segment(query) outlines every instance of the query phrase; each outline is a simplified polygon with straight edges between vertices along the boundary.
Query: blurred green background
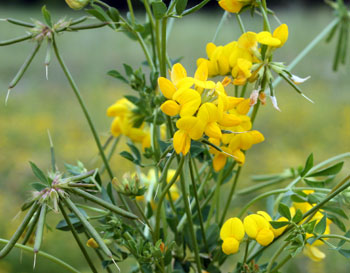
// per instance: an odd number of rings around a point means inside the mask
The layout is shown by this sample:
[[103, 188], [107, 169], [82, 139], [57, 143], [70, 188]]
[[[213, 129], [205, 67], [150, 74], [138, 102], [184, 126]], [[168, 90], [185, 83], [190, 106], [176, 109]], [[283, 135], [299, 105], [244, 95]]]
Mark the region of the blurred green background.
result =
[[[7, 107], [2, 103], [5, 99], [8, 84], [33, 48], [31, 41], [19, 44], [0, 48], [0, 229], [0, 238], [10, 238], [20, 219], [13, 219], [18, 212], [21, 204], [29, 196], [30, 184], [34, 179], [27, 161], [32, 161], [45, 170], [49, 170], [50, 162], [49, 144], [47, 129], [51, 132], [56, 151], [58, 165], [62, 170], [64, 161], [73, 164], [79, 159], [89, 168], [99, 166], [96, 149], [86, 122], [74, 96], [54, 58], [49, 68], [49, 81], [45, 79], [44, 61], [46, 49], [45, 44], [21, 81], [12, 92]], [[250, 186], [250, 175], [281, 171], [286, 168], [300, 166], [312, 151], [317, 162], [340, 153], [350, 151], [350, 101], [349, 82], [350, 63], [335, 73], [331, 69], [335, 45], [322, 42], [292, 72], [302, 77], [310, 75], [311, 79], [302, 85], [303, 92], [316, 102], [311, 104], [282, 82], [277, 89], [277, 98], [282, 112], [275, 111], [269, 101], [260, 111], [254, 127], [265, 135], [266, 141], [253, 147], [248, 154], [239, 188]], [[121, 69], [123, 62], [137, 68], [144, 59], [138, 45], [121, 33], [114, 33], [109, 28], [75, 33], [66, 33], [57, 39], [61, 52], [78, 84], [102, 139], [107, 139], [111, 119], [105, 116], [106, 108], [123, 95], [134, 92], [125, 85], [106, 75], [107, 70]], [[194, 71], [196, 58], [205, 56], [205, 44], [211, 41], [222, 13], [206, 11], [175, 21], [169, 42], [169, 55], [173, 58], [184, 56], [182, 62], [191, 75]], [[281, 21], [289, 24], [290, 38], [286, 45], [276, 53], [275, 60], [289, 63], [332, 19], [332, 12], [327, 9], [298, 9], [276, 10]], [[60, 231], [50, 232], [46, 234], [43, 249], [82, 270], [88, 271], [84, 261], [70, 235]], [[349, 272], [350, 262], [336, 253], [328, 251], [329, 260], [317, 264], [300, 255], [299, 259], [288, 266], [288, 272]], [[19, 273], [32, 272], [33, 256], [17, 250], [0, 262], [0, 273]], [[0, 19], [9, 17], [27, 20], [31, 18], [41, 18], [40, 8], [5, 8], [0, 5]], [[239, 36], [239, 29], [232, 15], [226, 21], [217, 39], [216, 44], [228, 43]], [[24, 34], [25, 29], [0, 21], [0, 40], [10, 39]], [[35, 273], [60, 273], [65, 271], [39, 256]], [[133, 166], [116, 154], [113, 158], [112, 166], [119, 177]], [[259, 31], [260, 17], [242, 16], [248, 30]], [[51, 10], [54, 20], [64, 16], [79, 17], [79, 12], [74, 13], [67, 9]], [[52, 230], [60, 219], [50, 214]], [[233, 203], [230, 215], [234, 216], [239, 204]], [[232, 270], [228, 261], [227, 271]], [[277, 27], [277, 22], [273, 20], [273, 26]]]

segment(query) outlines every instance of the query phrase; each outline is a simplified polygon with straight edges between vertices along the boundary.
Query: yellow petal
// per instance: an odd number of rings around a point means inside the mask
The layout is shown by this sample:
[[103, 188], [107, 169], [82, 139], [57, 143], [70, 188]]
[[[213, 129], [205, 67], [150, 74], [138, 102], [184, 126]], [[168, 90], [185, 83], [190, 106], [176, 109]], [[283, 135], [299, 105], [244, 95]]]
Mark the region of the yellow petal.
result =
[[216, 48], [216, 45], [213, 43], [208, 43], [206, 46], [206, 52], [209, 59], [213, 58], [212, 57], [212, 53], [213, 54]]
[[96, 242], [94, 238], [90, 238], [87, 242], [86, 245], [91, 248], [95, 248], [93, 249], [99, 248], [99, 246], [97, 242]]
[[264, 141], [264, 137], [259, 131], [255, 130], [251, 131], [249, 133], [252, 138], [252, 142], [253, 144], [257, 144], [262, 142]]
[[220, 7], [225, 10], [232, 13], [236, 13], [240, 12], [240, 11], [244, 5], [245, 4], [243, 4], [236, 0], [220, 0], [219, 3]]
[[238, 45], [240, 48], [247, 49], [252, 49], [256, 47], [257, 45], [257, 34], [253, 32], [247, 32], [243, 34], [242, 34], [238, 41]]
[[253, 137], [248, 133], [242, 133], [244, 134], [240, 134], [241, 138], [240, 148], [244, 150], [246, 150], [250, 149], [253, 144]]
[[288, 30], [288, 26], [286, 24], [282, 24], [278, 28], [277, 27], [273, 33], [273, 37], [279, 39], [281, 43], [280, 44], [278, 47], [282, 47], [288, 39], [288, 34], [289, 36]]
[[221, 153], [217, 153], [214, 157], [213, 162], [213, 167], [216, 172], [217, 172], [224, 168], [225, 165], [227, 160], [227, 156], [224, 154], [220, 152]]
[[260, 230], [257, 235], [256, 240], [260, 245], [265, 246], [269, 245], [274, 239], [274, 233], [269, 229], [265, 228], [261, 230]]
[[272, 221], [272, 219], [270, 215], [264, 211], [257, 211], [257, 214], [262, 216], [263, 217], [268, 221]]
[[204, 130], [205, 124], [200, 121], [197, 117], [191, 116], [185, 116], [187, 117], [183, 117], [177, 121], [176, 125], [179, 129], [187, 132], [190, 138], [197, 140], [202, 137]]
[[225, 127], [230, 127], [238, 125], [241, 123], [241, 119], [237, 116], [232, 114], [223, 113], [222, 117], [219, 122], [220, 124], [221, 125]]
[[204, 103], [200, 108], [198, 112], [197, 116], [202, 122], [206, 123], [211, 122], [215, 122], [218, 118], [218, 110], [216, 106], [212, 103]]
[[159, 77], [158, 80], [158, 85], [163, 95], [168, 99], [172, 99], [173, 95], [176, 91], [176, 88], [173, 83], [169, 80], [163, 77]]
[[244, 100], [240, 103], [237, 106], [237, 112], [242, 115], [246, 115], [249, 111], [250, 107], [250, 99], [246, 99]]
[[121, 128], [121, 121], [119, 117], [116, 117], [113, 121], [111, 125], [111, 132], [114, 137], [117, 137], [122, 133]]
[[205, 132], [208, 137], [214, 138], [221, 139], [222, 135], [221, 130], [217, 123], [215, 122], [209, 122], [205, 127]]
[[173, 142], [174, 148], [177, 154], [183, 153], [181, 154], [185, 155], [188, 153], [190, 146], [190, 138], [186, 132], [182, 130], [178, 130], [174, 135]]
[[182, 117], [187, 116], [191, 116], [197, 111], [199, 106], [201, 102], [201, 97], [198, 92], [192, 89], [180, 89], [174, 94], [173, 99], [175, 100], [181, 105], [180, 116]]
[[243, 165], [245, 162], [245, 155], [242, 151], [238, 149], [239, 150], [234, 151], [232, 154], [234, 158], [238, 163], [238, 164]]
[[171, 81], [176, 85], [182, 79], [187, 77], [187, 73], [185, 69], [180, 63], [177, 63], [173, 65], [171, 72]]
[[172, 100], [168, 100], [164, 102], [160, 107], [163, 113], [164, 113], [169, 116], [174, 116], [178, 114], [179, 114], [180, 109], [180, 105], [174, 101]]
[[[286, 229], [288, 225], [287, 225], [285, 226], [284, 226], [280, 228], [276, 229], [272, 228], [272, 230], [274, 234], [275, 238], [280, 236]], [[288, 221], [288, 219], [284, 217], [281, 217], [276, 221], [281, 222]]]
[[243, 223], [244, 223], [244, 227], [245, 231], [249, 237], [255, 239], [258, 233], [258, 228], [257, 224], [254, 219], [253, 215], [249, 215], [245, 217]]
[[226, 221], [225, 222], [221, 228], [220, 233], [220, 237], [223, 241], [224, 240], [229, 237], [233, 237], [234, 238], [238, 241], [241, 241], [243, 238], [245, 234], [244, 227], [242, 222], [239, 218], [235, 217], [233, 218], [231, 218]]
[[239, 248], [239, 242], [234, 238], [230, 237], [223, 240], [222, 249], [222, 251], [227, 255], [234, 254], [238, 252]]
[[272, 37], [271, 33], [267, 31], [264, 31], [257, 34], [257, 41], [261, 44], [270, 46], [275, 47], [280, 46], [281, 42], [279, 39]]
[[195, 73], [194, 78], [200, 81], [206, 81], [208, 77], [208, 66], [206, 62], [202, 62], [198, 67]]

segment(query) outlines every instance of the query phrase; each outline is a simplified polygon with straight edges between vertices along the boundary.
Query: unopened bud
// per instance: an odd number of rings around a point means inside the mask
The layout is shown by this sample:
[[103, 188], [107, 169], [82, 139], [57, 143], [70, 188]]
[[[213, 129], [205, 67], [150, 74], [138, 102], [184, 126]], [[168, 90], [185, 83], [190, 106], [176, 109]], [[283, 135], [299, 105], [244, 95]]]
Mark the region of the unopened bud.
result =
[[94, 248], [95, 249], [99, 247], [98, 243], [96, 242], [94, 238], [90, 238], [87, 242], [86, 245], [91, 248]]
[[69, 7], [75, 10], [79, 10], [85, 7], [90, 1], [88, 0], [65, 0]]

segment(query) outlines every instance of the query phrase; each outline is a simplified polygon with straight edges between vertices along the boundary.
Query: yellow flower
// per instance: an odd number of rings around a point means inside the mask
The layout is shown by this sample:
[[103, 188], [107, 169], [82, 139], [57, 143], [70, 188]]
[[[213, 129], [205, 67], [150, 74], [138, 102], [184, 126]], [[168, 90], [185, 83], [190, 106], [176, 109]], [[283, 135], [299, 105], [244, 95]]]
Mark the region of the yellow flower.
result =
[[219, 3], [220, 7], [229, 12], [234, 13], [239, 13], [243, 7], [251, 3], [253, 1], [251, 0], [220, 0]]
[[274, 234], [272, 230], [271, 231], [271, 226], [268, 220], [265, 219], [265, 217], [259, 214], [253, 214], [246, 216], [243, 222], [244, 224], [244, 228], [246, 232], [249, 237], [256, 240], [260, 245], [265, 246], [269, 245], [274, 239]]
[[228, 219], [221, 228], [220, 233], [220, 237], [223, 242], [222, 247], [222, 251], [227, 255], [233, 254], [238, 252], [239, 248], [239, 245], [243, 238], [245, 234], [244, 227], [241, 220], [236, 217]]
[[303, 253], [311, 259], [316, 262], [322, 261], [326, 256], [326, 255], [315, 246], [311, 245], [306, 245], [303, 251]]
[[111, 117], [115, 117], [111, 125], [111, 132], [114, 137], [117, 137], [121, 135], [124, 135], [128, 137], [134, 142], [138, 143], [142, 143], [142, 147], [145, 148], [150, 146], [150, 133], [148, 129], [146, 129], [145, 124], [141, 124], [140, 128], [133, 127], [135, 116], [133, 110], [135, 106], [128, 100], [126, 98], [122, 98], [112, 105], [107, 109], [107, 116]]
[[287, 40], [288, 38], [288, 27], [285, 23], [276, 28], [272, 35], [270, 32], [266, 31], [261, 32], [257, 34], [257, 40], [260, 44], [267, 45], [269, 46], [278, 48], [283, 46]]
[[236, 66], [232, 69], [232, 75], [234, 78], [233, 84], [236, 85], [244, 85], [249, 77], [253, 74], [251, 74], [252, 62], [250, 61], [242, 58], [238, 58]]
[[94, 238], [90, 238], [87, 242], [86, 245], [91, 248], [95, 248], [95, 249], [99, 247], [98, 243], [96, 242]]

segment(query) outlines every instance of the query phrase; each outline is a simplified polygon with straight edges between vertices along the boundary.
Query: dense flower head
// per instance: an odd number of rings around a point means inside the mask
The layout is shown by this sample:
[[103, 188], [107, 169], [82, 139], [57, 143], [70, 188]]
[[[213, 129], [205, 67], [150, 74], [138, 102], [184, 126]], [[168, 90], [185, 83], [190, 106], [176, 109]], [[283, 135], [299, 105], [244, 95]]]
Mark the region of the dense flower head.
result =
[[[265, 54], [269, 55], [277, 48], [282, 47], [288, 39], [288, 27], [286, 24], [282, 24], [272, 33], [265, 31], [259, 32], [261, 33], [249, 32], [243, 33], [237, 41], [233, 41], [223, 46], [217, 46], [212, 43], [208, 43], [206, 49], [208, 59], [200, 58], [197, 61], [197, 66], [199, 66], [203, 63], [207, 63], [209, 77], [213, 77], [219, 75], [232, 75], [234, 85], [244, 85], [247, 81], [252, 82], [257, 80], [259, 71], [260, 71], [264, 64], [264, 60], [269, 58], [262, 58], [262, 47], [267, 45], [267, 49], [264, 50]], [[237, 1], [240, 2], [248, 2], [246, 1]]]
[[228, 219], [221, 228], [220, 233], [220, 237], [223, 242], [222, 245], [222, 251], [227, 255], [233, 254], [238, 252], [240, 243], [244, 237], [245, 233], [244, 227], [242, 221], [238, 218], [236, 217]]
[[251, 130], [252, 126], [248, 114], [250, 107], [250, 103], [249, 99], [239, 98], [227, 95], [224, 84], [226, 86], [230, 81], [227, 77], [221, 82], [208, 81], [208, 62], [203, 62], [198, 67], [195, 73], [194, 77], [188, 77], [186, 71], [182, 65], [178, 63], [173, 66], [170, 72], [171, 80], [161, 77], [158, 80], [159, 87], [166, 100], [160, 107], [165, 114], [172, 117], [177, 117], [176, 122], [177, 130], [173, 137], [173, 143], [175, 151], [179, 154], [186, 155], [189, 151], [191, 144], [191, 140], [199, 140], [205, 137], [213, 144], [210, 150], [214, 155], [213, 165], [216, 171], [222, 169], [226, 163], [226, 157], [232, 157], [240, 164], [244, 164], [244, 154], [241, 150], [248, 150], [252, 145], [263, 141], [264, 137], [260, 132]]
[[114, 137], [117, 137], [121, 135], [125, 135], [131, 140], [136, 143], [141, 143], [144, 149], [145, 148], [150, 146], [150, 134], [149, 130], [143, 122], [139, 127], [135, 127], [134, 124], [135, 118], [136, 116], [133, 110], [135, 108], [134, 104], [125, 98], [116, 101], [116, 102], [107, 109], [107, 116], [114, 117], [114, 119], [111, 125], [111, 132]]

